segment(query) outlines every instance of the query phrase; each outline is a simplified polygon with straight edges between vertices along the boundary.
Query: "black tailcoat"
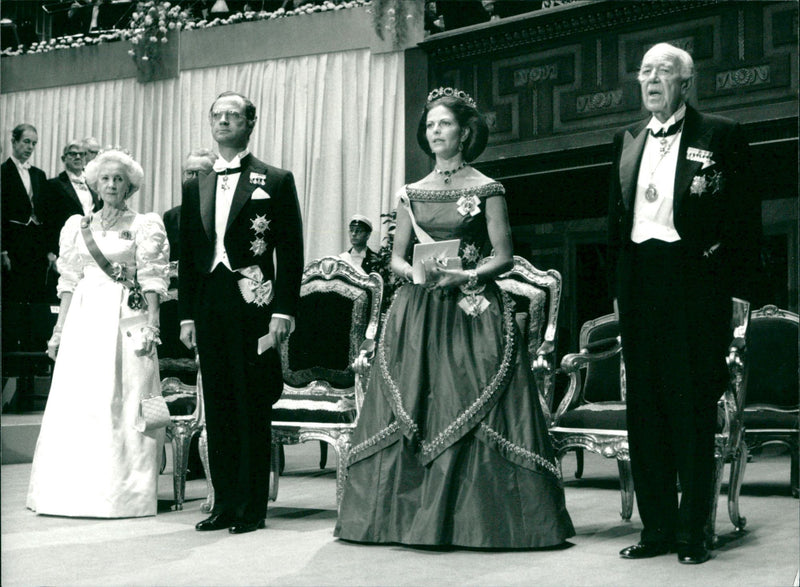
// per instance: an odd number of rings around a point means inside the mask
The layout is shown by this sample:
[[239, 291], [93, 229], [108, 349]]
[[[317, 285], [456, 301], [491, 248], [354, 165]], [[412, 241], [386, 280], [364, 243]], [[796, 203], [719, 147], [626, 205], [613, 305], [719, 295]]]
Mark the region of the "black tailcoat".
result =
[[[639, 165], [648, 135], [647, 120], [622, 130], [615, 135], [609, 209], [609, 247], [612, 296], [619, 300], [621, 337], [626, 368], [629, 442], [637, 501], [644, 526], [642, 541], [701, 541], [711, 501], [716, 402], [726, 387], [727, 373], [724, 360], [731, 337], [731, 296], [749, 299], [757, 274], [760, 233], [760, 199], [752, 186], [749, 148], [737, 123], [718, 116], [702, 115], [688, 105], [678, 151], [674, 184], [673, 221], [681, 240], [670, 245], [653, 239], [636, 245], [631, 240]], [[683, 491], [679, 509], [675, 488], [678, 474]]]
[[[302, 222], [292, 173], [267, 165], [249, 154], [242, 161], [242, 169], [233, 197], [224, 235], [215, 235], [215, 200], [218, 175], [212, 172], [184, 184], [180, 228], [181, 256], [179, 266], [179, 314], [182, 320], [194, 319], [204, 387], [211, 472], [215, 489], [215, 513], [230, 513], [248, 522], [265, 518], [268, 495], [271, 405], [281, 396], [283, 383], [279, 354], [275, 347], [257, 356], [257, 339], [267, 333], [271, 316], [275, 313], [293, 316], [297, 307], [303, 267]], [[245, 302], [237, 282], [241, 277], [237, 270], [257, 265], [265, 280], [272, 281], [273, 299], [266, 305]], [[233, 273], [220, 265], [211, 273], [215, 238], [222, 238]]]
[[[47, 188], [42, 195], [39, 215], [48, 235], [50, 251], [58, 253], [58, 241], [61, 230], [69, 217], [76, 214], [83, 216], [84, 210], [77, 193], [66, 171], [62, 171], [59, 175], [47, 181]], [[102, 206], [102, 201], [95, 191], [89, 188], [93, 203], [93, 212], [97, 212]]]
[[31, 165], [29, 171], [33, 196], [29, 197], [15, 164], [9, 157], [0, 167], [0, 197], [2, 209], [2, 250], [7, 251], [11, 264], [11, 273], [3, 272], [3, 298], [10, 301], [41, 302], [47, 301], [45, 285], [48, 264], [47, 253], [52, 251], [49, 247], [50, 242], [43, 227], [28, 223], [32, 212], [39, 216], [42, 197], [47, 189], [47, 179], [44, 171]]

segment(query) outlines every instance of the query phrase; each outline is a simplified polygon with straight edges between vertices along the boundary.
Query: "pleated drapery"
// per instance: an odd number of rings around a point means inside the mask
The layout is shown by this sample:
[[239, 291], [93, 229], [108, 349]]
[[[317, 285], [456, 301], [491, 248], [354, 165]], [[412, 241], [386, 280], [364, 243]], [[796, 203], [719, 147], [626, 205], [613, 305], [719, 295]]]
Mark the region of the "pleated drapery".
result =
[[369, 245], [376, 249], [381, 243], [380, 214], [392, 210], [394, 193], [404, 180], [404, 131], [403, 52], [372, 54], [367, 48], [333, 53], [278, 59], [231, 66], [182, 71], [179, 78], [141, 84], [131, 79], [0, 94], [0, 119], [4, 125], [4, 159], [10, 152], [10, 131], [19, 122], [29, 122], [38, 128], [39, 142], [31, 162], [52, 177], [62, 171], [61, 150], [68, 140], [94, 136], [103, 144], [127, 148], [146, 171], [143, 188], [131, 199], [130, 206], [140, 212], [163, 212], [180, 202], [181, 165], [190, 149], [215, 148], [208, 122], [208, 111], [215, 96], [228, 89], [246, 95], [256, 104], [258, 118], [248, 147], [259, 159], [294, 172], [303, 217], [306, 259], [336, 254], [348, 247], [347, 219], [356, 212], [371, 217], [376, 228]]

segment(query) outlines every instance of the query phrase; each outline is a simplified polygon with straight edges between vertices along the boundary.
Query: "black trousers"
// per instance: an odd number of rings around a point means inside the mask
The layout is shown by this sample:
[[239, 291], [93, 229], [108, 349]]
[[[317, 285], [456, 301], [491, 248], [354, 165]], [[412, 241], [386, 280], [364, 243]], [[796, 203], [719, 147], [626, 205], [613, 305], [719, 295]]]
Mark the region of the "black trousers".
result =
[[[257, 338], [267, 333], [269, 316], [262, 309], [260, 316], [253, 314], [252, 306], [244, 302], [237, 285], [237, 275], [221, 265], [200, 282], [199, 303], [195, 316], [198, 349], [203, 383], [210, 470], [215, 493], [214, 513], [232, 514], [239, 520], [251, 522], [266, 518], [269, 484], [272, 400], [267, 390], [267, 382], [281, 377], [279, 360], [273, 349], [261, 356], [257, 355]], [[268, 353], [274, 353], [270, 360], [263, 360]]]
[[[619, 290], [620, 329], [626, 370], [627, 416], [631, 465], [638, 508], [644, 528], [640, 539], [646, 543], [679, 541], [694, 544], [703, 542], [707, 536], [706, 526], [713, 502], [714, 440], [717, 410], [716, 401], [723, 389], [709, 390], [709, 386], [719, 386], [719, 381], [709, 381], [706, 375], [717, 370], [708, 367], [724, 360], [724, 347], [715, 358], [703, 342], [703, 325], [693, 299], [687, 293], [687, 257], [682, 244], [650, 240], [640, 244], [633, 244], [621, 254], [620, 262], [625, 271]], [[679, 503], [677, 484], [679, 479], [682, 492]]]

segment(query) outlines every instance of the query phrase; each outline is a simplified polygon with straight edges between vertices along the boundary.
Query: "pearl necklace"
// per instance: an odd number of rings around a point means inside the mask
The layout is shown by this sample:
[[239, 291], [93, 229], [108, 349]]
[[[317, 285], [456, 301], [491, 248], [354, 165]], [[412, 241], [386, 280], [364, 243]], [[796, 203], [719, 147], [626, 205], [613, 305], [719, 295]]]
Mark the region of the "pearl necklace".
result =
[[441, 170], [437, 167], [434, 168], [434, 171], [439, 175], [443, 176], [443, 180], [445, 184], [449, 184], [451, 182], [452, 176], [462, 169], [468, 166], [468, 162], [462, 161], [462, 163], [454, 169], [450, 170]]

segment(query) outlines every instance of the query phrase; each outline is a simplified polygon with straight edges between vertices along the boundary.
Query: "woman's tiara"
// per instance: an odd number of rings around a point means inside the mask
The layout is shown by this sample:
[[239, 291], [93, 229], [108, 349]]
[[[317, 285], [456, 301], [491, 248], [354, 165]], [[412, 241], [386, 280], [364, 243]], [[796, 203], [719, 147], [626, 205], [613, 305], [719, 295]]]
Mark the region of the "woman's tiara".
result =
[[449, 87], [441, 87], [431, 91], [428, 95], [427, 102], [429, 103], [444, 97], [452, 97], [460, 99], [473, 108], [477, 108], [476, 104], [472, 97], [464, 91]]

